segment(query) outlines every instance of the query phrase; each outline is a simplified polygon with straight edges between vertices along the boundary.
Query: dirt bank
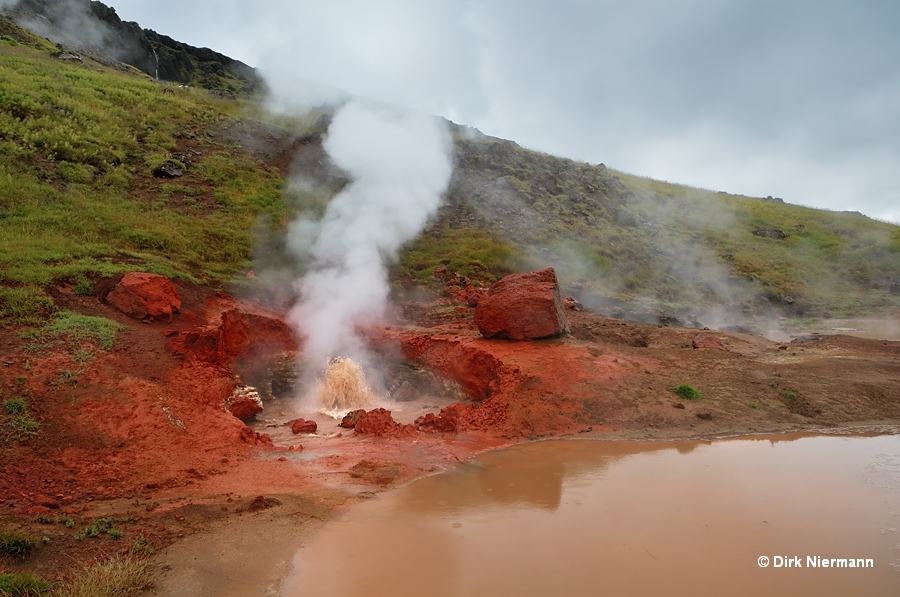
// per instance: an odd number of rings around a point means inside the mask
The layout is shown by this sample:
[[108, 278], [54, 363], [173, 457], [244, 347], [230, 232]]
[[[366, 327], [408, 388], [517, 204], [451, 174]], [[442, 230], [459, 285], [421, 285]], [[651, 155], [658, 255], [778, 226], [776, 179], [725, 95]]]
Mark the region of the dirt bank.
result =
[[[370, 436], [345, 429], [320, 427], [317, 435], [264, 434], [233, 417], [223, 406], [241, 374], [265, 380], [276, 356], [297, 347], [276, 316], [258, 306], [177, 282], [182, 307], [172, 320], [141, 323], [122, 315], [98, 297], [77, 297], [68, 288], [57, 288], [56, 304], [80, 313], [106, 317], [127, 326], [112, 349], [39, 341], [17, 329], [0, 329], [0, 388], [3, 400], [21, 395], [41, 427], [37, 436], [16, 439], [7, 434], [0, 445], [0, 507], [3, 528], [20, 528], [49, 539], [28, 562], [0, 561], [3, 570], [31, 571], [56, 579], [92, 557], [127, 551], [155, 551], [163, 570], [155, 594], [180, 595], [173, 587], [193, 587], [191, 594], [225, 594], [215, 580], [225, 569], [244, 578], [255, 553], [260, 564], [256, 587], [278, 576], [282, 560], [261, 555], [294, 546], [305, 529], [338, 513], [341, 507], [421, 476], [448, 469], [475, 454], [505, 445], [544, 437], [683, 438], [900, 422], [900, 343], [837, 335], [779, 344], [755, 336], [633, 323], [586, 312], [568, 311], [571, 334], [560, 338], [523, 342], [483, 339], [472, 322], [471, 310], [419, 307], [415, 325], [399, 324], [369, 331], [373, 346], [400, 354], [410, 363], [458, 383], [470, 398], [447, 410], [454, 432], [413, 424], [390, 436]], [[76, 535], [105, 517], [119, 533], [77, 539]], [[687, 383], [703, 393], [700, 400], [679, 399], [670, 388]], [[220, 542], [227, 536], [246, 542], [244, 552]], [[259, 521], [264, 521], [271, 535], [258, 536]]]

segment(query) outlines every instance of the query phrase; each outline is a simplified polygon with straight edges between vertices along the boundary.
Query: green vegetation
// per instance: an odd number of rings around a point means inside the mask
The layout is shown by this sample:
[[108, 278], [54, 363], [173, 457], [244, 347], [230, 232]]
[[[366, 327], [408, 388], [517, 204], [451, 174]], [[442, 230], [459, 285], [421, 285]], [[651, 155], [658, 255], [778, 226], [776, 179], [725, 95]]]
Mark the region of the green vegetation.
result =
[[24, 442], [38, 434], [40, 430], [40, 422], [31, 416], [28, 411], [27, 403], [24, 398], [19, 397], [15, 397], [5, 401], [3, 411], [5, 420], [0, 428], [0, 446], [5, 441], [12, 439], [20, 442]]
[[76, 540], [82, 540], [85, 538], [96, 538], [102, 535], [106, 535], [114, 539], [120, 539], [123, 535], [123, 531], [114, 527], [118, 523], [122, 523], [127, 522], [131, 519], [121, 519], [117, 520], [105, 517], [94, 520], [90, 525], [79, 531], [74, 536]]
[[749, 407], [754, 410], [759, 410], [761, 407], [759, 403], [755, 402], [751, 402], [750, 404], [749, 402]]
[[687, 384], [679, 384], [681, 385], [674, 386], [670, 388], [671, 391], [681, 398], [687, 400], [698, 400], [704, 397], [702, 393], [695, 388]]
[[42, 337], [50, 339], [65, 339], [72, 346], [78, 346], [86, 341], [96, 344], [105, 350], [112, 350], [118, 333], [124, 330], [125, 326], [105, 318], [81, 315], [72, 312], [64, 311], [56, 314], [56, 318], [42, 329]]
[[8, 531], [0, 531], [0, 555], [20, 559], [27, 559], [41, 543], [38, 539], [20, 531]]
[[[297, 213], [321, 214], [340, 180], [319, 180], [307, 190], [285, 184], [283, 173], [232, 141], [230, 131], [279, 128], [304, 137], [304, 143], [317, 144], [324, 127], [323, 111], [298, 116], [274, 115], [252, 100], [223, 99], [197, 89], [167, 90], [144, 76], [112, 69], [88, 60], [87, 65], [53, 58], [54, 46], [0, 20], [0, 264], [0, 324], [42, 325], [57, 311], [49, 288], [65, 282], [79, 296], [93, 296], [105, 278], [140, 269], [218, 287], [236, 281], [235, 274], [250, 267], [254, 244], [279, 273], [240, 284], [279, 284], [299, 271], [284, 250], [286, 223]], [[587, 306], [618, 305], [690, 315], [708, 306], [727, 305], [738, 311], [759, 313], [774, 309], [793, 316], [858, 315], [900, 308], [900, 227], [849, 213], [832, 212], [656, 181], [531, 151], [515, 143], [456, 131], [454, 176], [443, 206], [425, 233], [404, 247], [391, 271], [395, 284], [437, 286], [433, 273], [437, 267], [489, 282], [517, 270], [554, 266], [565, 292], [576, 292]], [[168, 160], [185, 169], [178, 180], [155, 178], [151, 171]], [[782, 231], [780, 239], [754, 234], [762, 228]]]
[[[197, 282], [223, 284], [249, 262], [253, 241], [250, 230], [262, 215], [273, 226], [283, 225], [286, 212], [278, 194], [283, 180], [278, 170], [266, 167], [234, 145], [208, 136], [238, 120], [243, 103], [191, 91], [168, 92], [148, 79], [91, 64], [87, 67], [51, 58], [49, 50], [0, 44], [0, 301], [0, 322], [37, 324], [55, 309], [44, 287], [60, 281], [75, 283], [78, 295], [92, 293], [89, 277], [144, 270]], [[200, 149], [180, 181], [185, 191], [153, 177], [151, 169], [168, 158], [176, 161], [180, 140], [189, 135]]]
[[20, 573], [16, 574], [6, 573], [0, 573], [0, 597], [42, 597], [50, 595], [50, 590], [51, 586], [48, 581], [30, 573]]
[[782, 399], [786, 401], [797, 401], [798, 395], [795, 391], [791, 390], [782, 390], [779, 395]]
[[4, 412], [9, 415], [19, 415], [25, 413], [27, 409], [27, 404], [25, 400], [19, 397], [9, 399], [4, 402]]

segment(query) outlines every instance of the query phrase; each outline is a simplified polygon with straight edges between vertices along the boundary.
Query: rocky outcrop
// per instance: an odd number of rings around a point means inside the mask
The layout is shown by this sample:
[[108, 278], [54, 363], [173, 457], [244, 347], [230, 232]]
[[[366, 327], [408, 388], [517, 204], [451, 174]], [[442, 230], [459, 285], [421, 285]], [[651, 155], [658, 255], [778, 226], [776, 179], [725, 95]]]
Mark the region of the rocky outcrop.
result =
[[509, 275], [495, 284], [479, 299], [474, 316], [475, 322], [482, 335], [488, 338], [502, 338], [515, 340], [536, 339], [555, 336], [568, 332], [569, 328], [555, 273], [552, 267], [543, 270]]
[[708, 349], [723, 350], [725, 347], [721, 340], [715, 335], [704, 333], [696, 335], [692, 340], [692, 346], [696, 349]]
[[114, 8], [97, 1], [83, 0], [20, 0], [16, 5], [5, 10], [6, 14], [19, 25], [37, 34], [102, 62], [121, 62], [135, 67], [155, 79], [193, 85], [230, 94], [254, 93], [263, 90], [264, 82], [252, 67], [206, 48], [196, 48], [142, 27], [134, 22], [123, 22]]
[[[174, 354], [193, 360], [212, 363], [227, 368], [238, 366], [242, 373], [252, 379], [258, 368], [280, 363], [279, 359], [287, 352], [296, 350], [297, 344], [287, 324], [279, 317], [247, 303], [236, 302], [228, 305], [214, 323], [188, 330], [171, 332], [168, 347]], [[284, 363], [284, 367], [290, 369], [290, 363]]]
[[136, 319], [151, 319], [167, 317], [170, 322], [173, 314], [181, 308], [181, 301], [172, 282], [168, 278], [156, 274], [140, 272], [132, 272], [125, 275], [115, 288], [107, 295], [106, 302], [125, 314]]
[[239, 419], [246, 420], [263, 411], [263, 404], [258, 392], [251, 386], [240, 385], [235, 388], [231, 397], [226, 400], [226, 409], [233, 415]]

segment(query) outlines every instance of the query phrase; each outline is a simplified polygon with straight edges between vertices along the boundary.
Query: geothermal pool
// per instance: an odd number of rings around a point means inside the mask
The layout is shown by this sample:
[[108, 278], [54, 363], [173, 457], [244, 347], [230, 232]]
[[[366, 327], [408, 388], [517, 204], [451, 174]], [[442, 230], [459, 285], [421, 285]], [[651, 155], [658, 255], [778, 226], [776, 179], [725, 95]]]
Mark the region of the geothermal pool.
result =
[[700, 442], [546, 441], [488, 454], [456, 471], [427, 478], [345, 511], [338, 521], [326, 525], [294, 556], [294, 573], [283, 583], [282, 596], [355, 596], [706, 595], [900, 595], [900, 428], [886, 428], [863, 435], [784, 435]]

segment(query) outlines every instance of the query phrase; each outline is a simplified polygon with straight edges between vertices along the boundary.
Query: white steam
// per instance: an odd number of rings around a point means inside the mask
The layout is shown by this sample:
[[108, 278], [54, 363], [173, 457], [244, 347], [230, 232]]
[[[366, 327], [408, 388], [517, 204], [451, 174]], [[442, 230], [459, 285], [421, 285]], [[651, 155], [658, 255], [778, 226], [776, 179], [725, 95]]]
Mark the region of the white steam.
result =
[[307, 267], [307, 273], [294, 283], [301, 297], [290, 313], [290, 322], [305, 340], [304, 351], [307, 363], [320, 372], [329, 359], [340, 356], [351, 357], [365, 364], [369, 362], [358, 328], [379, 320], [384, 314], [389, 290], [386, 262], [396, 257], [399, 248], [420, 233], [440, 205], [452, 171], [452, 147], [448, 130], [439, 119], [416, 113], [403, 112], [353, 101], [340, 108], [332, 120], [324, 146], [333, 163], [349, 175], [353, 181], [329, 202], [320, 220], [302, 219], [292, 223], [289, 232], [289, 248]]

